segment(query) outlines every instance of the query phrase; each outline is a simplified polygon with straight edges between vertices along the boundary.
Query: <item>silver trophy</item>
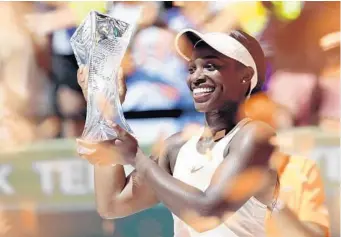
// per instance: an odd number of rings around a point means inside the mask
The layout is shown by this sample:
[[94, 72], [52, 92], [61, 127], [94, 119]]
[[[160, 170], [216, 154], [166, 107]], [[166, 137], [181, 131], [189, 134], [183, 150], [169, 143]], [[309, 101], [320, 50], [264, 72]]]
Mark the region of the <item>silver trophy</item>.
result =
[[[126, 22], [94, 11], [91, 11], [85, 20], [77, 29], [71, 38], [70, 42], [79, 66], [84, 64], [89, 68], [87, 108], [86, 121], [82, 136], [82, 139], [92, 142], [98, 142], [117, 138], [117, 135], [107, 122], [112, 121], [118, 124], [132, 135], [132, 131], [124, 118], [118, 92], [118, 86], [117, 73], [133, 32], [135, 25]], [[78, 150], [82, 155], [83, 152], [80, 146]]]

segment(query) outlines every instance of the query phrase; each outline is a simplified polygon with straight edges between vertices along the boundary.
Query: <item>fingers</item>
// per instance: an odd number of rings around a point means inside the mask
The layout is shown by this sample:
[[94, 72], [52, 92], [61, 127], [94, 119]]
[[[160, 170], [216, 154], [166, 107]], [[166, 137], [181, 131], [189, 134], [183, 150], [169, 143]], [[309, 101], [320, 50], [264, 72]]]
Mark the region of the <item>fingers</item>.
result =
[[76, 139], [76, 141], [79, 146], [83, 147], [88, 150], [95, 150], [97, 145], [98, 144], [92, 143], [91, 143], [87, 141], [80, 139]]
[[81, 75], [83, 71], [83, 67], [85, 66], [81, 65], [80, 65], [77, 71], [77, 80], [78, 84], [82, 84], [80, 83], [83, 82], [83, 78], [81, 78]]
[[97, 149], [101, 146], [108, 146], [113, 144], [114, 142], [114, 140], [101, 141], [100, 143], [94, 143], [86, 141], [82, 139], [76, 139], [77, 145], [78, 145], [85, 148], [87, 150], [89, 150], [89, 154]]
[[120, 146], [124, 143], [120, 140], [116, 139], [115, 141], [114, 139], [114, 145], [119, 146]]
[[81, 158], [85, 159], [89, 161], [89, 163], [93, 164], [93, 165], [97, 163], [97, 156], [95, 155], [96, 151], [96, 144], [90, 143], [80, 139], [76, 139], [77, 145], [81, 147], [82, 152], [83, 153], [79, 154]]
[[118, 79], [119, 81], [123, 80], [123, 70], [121, 66], [118, 71]]
[[86, 66], [82, 65], [81, 65], [77, 71], [77, 81], [82, 90], [85, 100], [87, 100], [88, 84], [88, 68]]
[[118, 161], [120, 160], [114, 158], [116, 157], [114, 156], [112, 157], [108, 154], [97, 154], [97, 152], [92, 153], [94, 154], [82, 154], [81, 157], [82, 158], [87, 160], [90, 164], [95, 165], [110, 165], [116, 163], [123, 163]]
[[105, 151], [103, 154], [103, 148], [105, 149], [104, 147], [109, 145], [111, 145], [106, 142], [103, 142], [99, 144], [95, 143], [91, 143], [81, 139], [76, 139], [77, 144], [80, 148], [81, 146], [81, 152], [80, 156], [85, 159], [89, 161], [92, 164], [97, 164], [100, 160], [103, 155], [105, 158]]
[[77, 71], [77, 78], [78, 84], [82, 87], [87, 84], [88, 70], [87, 66], [81, 65]]
[[124, 102], [125, 97], [127, 89], [122, 68], [120, 66], [118, 73], [118, 81], [119, 89], [118, 87], [119, 96], [121, 104]]
[[84, 72], [84, 65], [80, 65], [77, 71], [77, 75], [78, 83], [80, 83], [84, 82], [84, 76], [83, 78]]
[[116, 164], [120, 164], [124, 165], [125, 161], [121, 158], [121, 152], [120, 148], [112, 144], [116, 142], [116, 140], [104, 141], [97, 144], [90, 143], [86, 142], [83, 140], [77, 139], [77, 142], [79, 146], [81, 146], [82, 150], [82, 154], [80, 154], [80, 157], [87, 160], [90, 164], [95, 165], [104, 166]]
[[95, 165], [99, 162], [98, 157], [91, 154], [83, 154], [81, 155], [80, 156], [80, 157], [87, 160], [90, 164]]
[[99, 143], [94, 143], [90, 142], [80, 139], [76, 139], [77, 145], [83, 148], [84, 152], [86, 152], [86, 154], [91, 155], [98, 150], [99, 147], [105, 146], [109, 146], [113, 144], [115, 142], [112, 140], [102, 141]]
[[[111, 127], [116, 133], [118, 137], [118, 139], [122, 140], [126, 140], [124, 139], [130, 134], [121, 127], [117, 124], [112, 122], [113, 121], [108, 121], [108, 122]], [[114, 143], [118, 145], [118, 144], [122, 144], [121, 143], [115, 140]]]

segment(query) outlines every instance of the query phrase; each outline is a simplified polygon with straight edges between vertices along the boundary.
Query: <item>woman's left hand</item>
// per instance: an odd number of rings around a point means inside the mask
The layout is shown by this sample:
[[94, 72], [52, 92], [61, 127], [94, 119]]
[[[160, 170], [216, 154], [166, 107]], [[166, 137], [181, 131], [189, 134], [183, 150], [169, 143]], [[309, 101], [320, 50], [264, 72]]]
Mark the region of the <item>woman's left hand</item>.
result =
[[78, 138], [77, 141], [78, 145], [84, 148], [88, 151], [84, 154], [80, 154], [81, 157], [88, 160], [92, 164], [105, 165], [112, 164], [110, 165], [120, 164], [122, 165], [129, 164], [135, 167], [136, 154], [139, 149], [137, 140], [131, 135], [126, 131], [118, 125], [111, 123], [110, 125], [113, 130], [117, 133], [117, 138], [111, 140], [98, 143], [89, 143]]
[[131, 165], [135, 167], [136, 156], [139, 149], [138, 143], [135, 137], [134, 137], [118, 125], [116, 124], [111, 124], [112, 129], [117, 133], [118, 138], [114, 140], [114, 149], [117, 149], [117, 152], [121, 154], [122, 158], [126, 163]]

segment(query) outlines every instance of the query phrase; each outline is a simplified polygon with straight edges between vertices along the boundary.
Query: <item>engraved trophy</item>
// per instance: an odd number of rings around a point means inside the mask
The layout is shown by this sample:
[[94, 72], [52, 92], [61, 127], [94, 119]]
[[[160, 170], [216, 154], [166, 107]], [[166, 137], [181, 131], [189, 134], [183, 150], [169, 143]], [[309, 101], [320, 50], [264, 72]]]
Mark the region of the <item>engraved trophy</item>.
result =
[[[77, 29], [71, 38], [70, 42], [79, 66], [83, 65], [87, 66], [89, 70], [88, 77], [88, 87], [87, 110], [85, 126], [82, 135], [82, 139], [92, 142], [97, 142], [109, 140], [117, 138], [117, 134], [108, 124], [108, 120], [115, 122], [132, 135], [132, 131], [124, 117], [122, 107], [119, 99], [117, 73], [135, 27], [134, 23], [130, 24], [124, 21], [99, 13], [95, 11], [91, 11], [82, 24]], [[83, 154], [87, 152], [84, 148], [78, 146], [78, 153]]]

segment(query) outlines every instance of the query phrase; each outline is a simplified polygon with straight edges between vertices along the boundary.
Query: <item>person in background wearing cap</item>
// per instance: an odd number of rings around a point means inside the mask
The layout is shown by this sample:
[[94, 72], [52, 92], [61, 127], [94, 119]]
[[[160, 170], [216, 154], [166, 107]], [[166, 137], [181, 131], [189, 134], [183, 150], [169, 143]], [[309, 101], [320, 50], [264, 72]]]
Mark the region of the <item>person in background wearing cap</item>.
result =
[[[239, 108], [246, 100], [261, 90], [265, 72], [264, 54], [258, 42], [252, 37], [242, 31], [233, 31], [229, 34], [221, 33], [212, 33], [202, 34], [193, 30], [186, 30], [179, 33], [176, 39], [176, 46], [179, 53], [189, 64], [187, 83], [193, 97], [195, 108], [205, 114], [206, 121], [205, 128], [188, 140], [180, 133], [172, 136], [165, 141], [165, 148], [156, 156], [147, 157], [140, 149], [137, 140], [117, 125], [112, 124], [112, 128], [118, 133], [118, 139], [100, 145], [78, 140], [81, 145], [93, 150], [83, 157], [95, 166], [95, 179], [97, 210], [103, 218], [118, 218], [134, 214], [161, 202], [174, 214], [174, 236], [250, 237], [255, 236], [300, 236], [323, 237], [329, 234], [328, 212], [325, 211], [323, 190], [318, 170], [311, 161], [300, 160], [304, 165], [305, 171], [301, 173], [300, 167], [293, 164], [297, 169], [282, 169], [287, 162], [279, 166], [270, 165], [270, 159], [278, 149], [270, 141], [275, 135], [275, 130], [266, 123], [252, 119]], [[86, 70], [82, 69], [78, 73], [78, 80], [86, 96]], [[136, 169], [126, 178], [124, 164], [131, 164]], [[283, 187], [293, 192], [286, 196], [281, 193], [282, 179], [279, 173], [283, 173]], [[122, 103], [125, 95], [124, 84], [121, 79], [120, 95]], [[277, 229], [276, 224], [285, 223], [286, 228]], [[105, 159], [111, 161], [106, 165], [101, 162]], [[287, 207], [283, 201], [287, 201], [291, 206]], [[292, 186], [285, 186], [293, 182]]]

